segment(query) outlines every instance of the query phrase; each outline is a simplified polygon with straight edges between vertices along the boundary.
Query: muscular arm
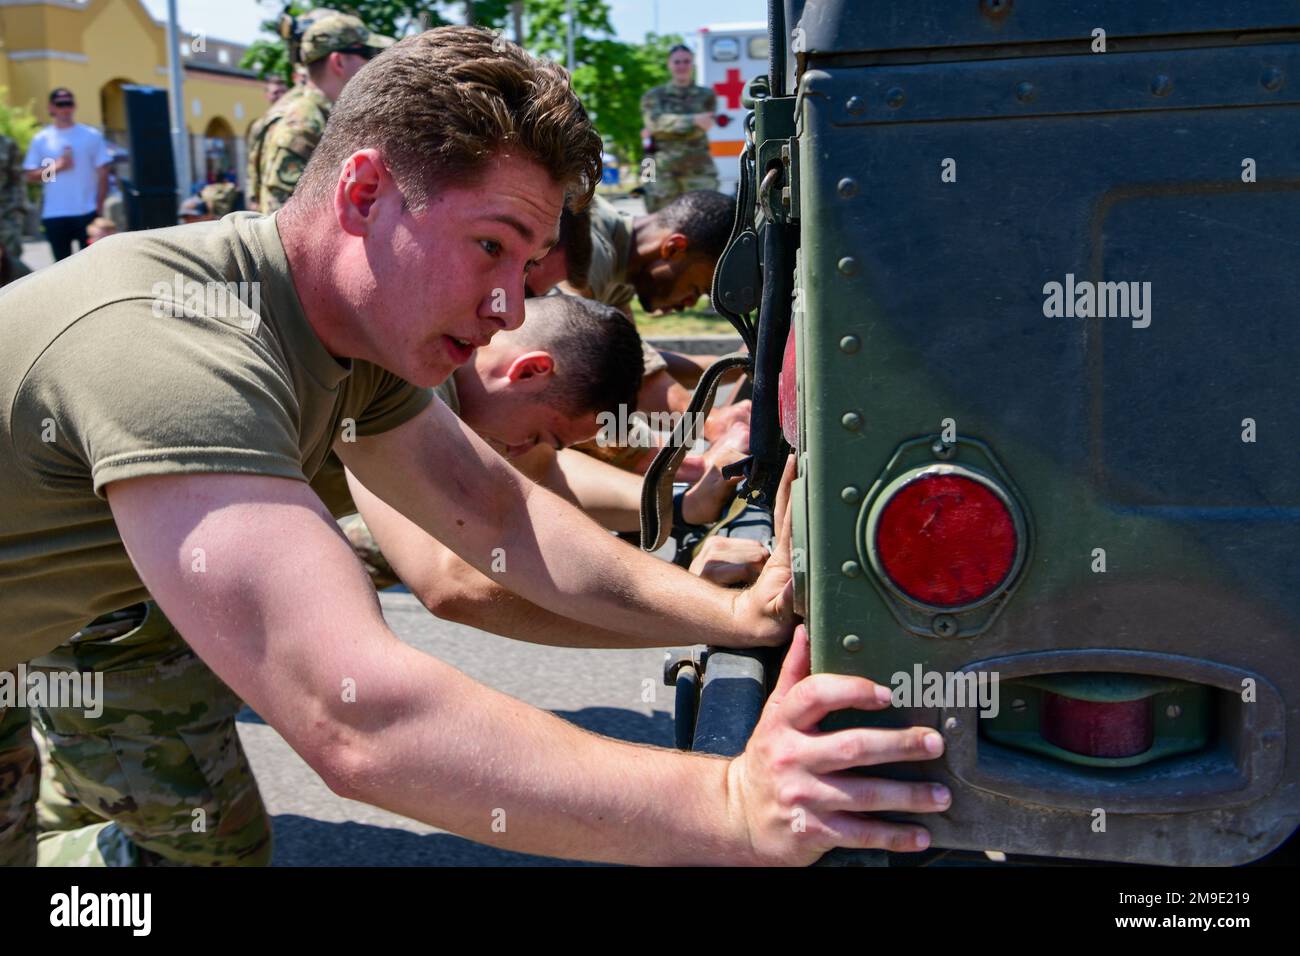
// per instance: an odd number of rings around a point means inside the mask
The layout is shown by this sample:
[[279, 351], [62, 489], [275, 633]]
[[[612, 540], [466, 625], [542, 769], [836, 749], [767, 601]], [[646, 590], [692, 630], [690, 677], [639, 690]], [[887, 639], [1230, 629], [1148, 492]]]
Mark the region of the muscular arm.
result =
[[[700, 642], [734, 646], [776, 643], [792, 629], [791, 588], [788, 554], [774, 557], [753, 589], [737, 594], [721, 589], [616, 540], [561, 497], [533, 483], [504, 462], [442, 404], [434, 402], [418, 416], [394, 430], [336, 447], [355, 479], [405, 517], [449, 547], [484, 574], [494, 575], [511, 591], [558, 614], [639, 638], [659, 632], [693, 633]], [[504, 558], [507, 571], [492, 572], [493, 560]]]
[[[321, 504], [303, 483], [278, 478], [222, 474], [138, 478], [108, 485], [107, 493], [120, 534], [145, 585], [201, 658], [288, 741], [336, 792], [493, 845], [520, 851], [611, 862], [681, 864], [744, 860], [752, 851], [727, 761], [636, 746], [599, 737], [481, 685], [436, 659], [404, 645], [385, 626], [372, 588]], [[505, 811], [505, 832], [493, 832], [499, 811]]]
[[511, 638], [550, 646], [601, 648], [669, 647], [694, 642], [690, 633], [660, 631], [632, 636], [579, 621], [537, 605], [513, 592], [501, 582], [509, 568], [509, 553], [503, 553], [497, 566], [505, 571], [483, 573], [350, 478], [350, 489], [369, 530], [392, 568], [427, 609], [442, 618]]
[[[546, 610], [510, 591], [500, 580], [508, 562], [504, 553], [493, 564], [493, 574], [484, 575], [436, 539], [378, 499], [352, 477], [349, 489], [384, 557], [424, 606], [437, 616], [505, 636], [541, 644], [576, 647], [625, 647], [670, 646], [694, 642], [691, 634], [660, 633], [629, 636]], [[641, 478], [578, 451], [539, 446], [511, 463], [526, 476], [575, 504], [608, 529], [634, 531], [639, 529]], [[682, 509], [686, 520], [701, 525], [716, 520], [735, 483], [721, 477], [720, 467], [740, 456], [738, 451], [719, 445], [705, 455], [705, 476], [687, 491]], [[717, 564], [692, 567], [692, 573], [723, 585], [754, 581], [762, 564], [750, 564], [743, 578]]]
[[533, 476], [540, 484], [571, 499], [587, 514], [605, 528], [616, 531], [635, 531], [639, 529], [640, 501], [642, 478], [579, 451], [567, 449], [557, 452], [548, 448], [541, 448], [537, 457], [545, 467]]

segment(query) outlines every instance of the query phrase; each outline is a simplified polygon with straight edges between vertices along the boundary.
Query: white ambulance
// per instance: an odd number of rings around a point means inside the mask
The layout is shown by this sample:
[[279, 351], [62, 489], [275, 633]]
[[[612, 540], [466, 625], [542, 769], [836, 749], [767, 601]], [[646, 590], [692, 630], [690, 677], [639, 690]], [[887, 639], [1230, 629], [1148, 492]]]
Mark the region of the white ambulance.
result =
[[768, 38], [766, 21], [711, 24], [700, 28], [694, 45], [698, 84], [712, 89], [718, 94], [717, 121], [709, 131], [710, 150], [719, 176], [721, 191], [734, 194], [738, 181], [738, 158], [744, 145], [744, 119], [747, 111], [741, 106], [741, 97], [750, 80], [768, 71]]

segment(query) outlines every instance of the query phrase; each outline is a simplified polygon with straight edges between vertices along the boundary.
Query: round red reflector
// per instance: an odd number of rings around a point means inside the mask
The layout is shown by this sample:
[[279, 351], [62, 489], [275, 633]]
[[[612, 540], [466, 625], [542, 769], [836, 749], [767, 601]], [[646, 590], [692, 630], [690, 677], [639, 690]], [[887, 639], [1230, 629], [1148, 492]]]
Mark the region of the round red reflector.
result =
[[1152, 698], [1118, 702], [1096, 702], [1045, 692], [1040, 713], [1040, 732], [1050, 743], [1074, 753], [1095, 757], [1128, 757], [1143, 753], [1151, 748], [1154, 738]]
[[718, 114], [716, 117], [717, 126], [721, 127], [725, 127], [730, 124], [731, 119], [729, 115], [725, 114]]
[[876, 529], [876, 550], [882, 569], [897, 588], [912, 599], [936, 607], [955, 607], [971, 604], [993, 593], [1012, 571], [1018, 545], [1015, 523], [1007, 505], [986, 486], [971, 478], [948, 473], [925, 476], [904, 485], [883, 507]]
[[797, 392], [797, 375], [796, 334], [795, 321], [793, 317], [784, 350], [782, 367], [778, 379], [778, 419], [787, 442], [795, 449], [799, 449], [800, 445]]

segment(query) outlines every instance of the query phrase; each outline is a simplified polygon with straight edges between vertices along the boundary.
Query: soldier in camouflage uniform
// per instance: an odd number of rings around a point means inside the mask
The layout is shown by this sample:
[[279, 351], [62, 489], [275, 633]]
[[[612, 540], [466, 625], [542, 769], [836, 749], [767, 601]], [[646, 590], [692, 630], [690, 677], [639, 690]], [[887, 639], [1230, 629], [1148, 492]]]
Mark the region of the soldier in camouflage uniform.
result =
[[216, 865], [267, 865], [271, 858], [271, 825], [236, 730], [235, 717], [242, 702], [197, 656], [152, 601], [99, 618], [52, 654], [32, 661], [28, 670], [90, 672], [103, 675], [102, 713], [93, 718], [74, 708], [31, 707], [34, 725], [46, 752], [40, 787], [38, 864], [49, 866]]
[[23, 156], [14, 140], [0, 134], [0, 286], [30, 272], [21, 261], [23, 228], [27, 211], [24, 178], [22, 168]]
[[641, 106], [645, 130], [654, 140], [654, 152], [643, 171], [647, 211], [653, 213], [680, 194], [694, 190], [717, 190], [718, 178], [709, 149], [707, 131], [715, 122], [717, 96], [712, 90], [693, 84], [693, 55], [685, 45], [676, 45], [670, 52], [668, 64], [673, 79], [668, 83], [651, 89], [642, 97]]
[[313, 11], [313, 18], [302, 33], [298, 48], [308, 74], [306, 82], [281, 96], [250, 132], [248, 163], [248, 197], [263, 214], [273, 212], [287, 202], [323, 133], [332, 105], [348, 80], [370, 59], [392, 43], [392, 39], [371, 33], [358, 18], [333, 11]]
[[30, 865], [35, 864], [38, 832], [35, 804], [40, 771], [36, 746], [30, 728], [30, 716], [27, 708], [0, 704], [0, 794], [5, 797], [3, 804], [4, 813], [0, 813], [0, 865]]
[[210, 214], [215, 218], [219, 219], [232, 212], [236, 211], [236, 203], [238, 195], [237, 188], [232, 182], [216, 182], [205, 185], [199, 192], [199, 197], [206, 206]]

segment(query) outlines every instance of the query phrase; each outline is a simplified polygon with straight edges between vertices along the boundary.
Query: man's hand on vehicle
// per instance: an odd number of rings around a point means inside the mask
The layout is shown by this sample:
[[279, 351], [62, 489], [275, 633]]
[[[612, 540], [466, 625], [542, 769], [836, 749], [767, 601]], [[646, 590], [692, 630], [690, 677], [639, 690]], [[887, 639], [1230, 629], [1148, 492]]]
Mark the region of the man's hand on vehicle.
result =
[[792, 455], [787, 461], [774, 509], [774, 527], [777, 532], [776, 541], [771, 555], [753, 586], [739, 593], [733, 606], [733, 620], [739, 643], [734, 645], [744, 647], [779, 646], [787, 640], [794, 626], [794, 596], [790, 538], [791, 532], [789, 509], [790, 487], [795, 475], [795, 463]]
[[729, 764], [728, 795], [733, 816], [745, 822], [754, 865], [809, 865], [835, 847], [913, 852], [929, 847], [929, 832], [918, 825], [888, 822], [860, 815], [879, 812], [931, 813], [948, 809], [952, 795], [942, 785], [866, 777], [849, 771], [856, 767], [933, 759], [943, 752], [943, 738], [931, 728], [854, 728], [822, 733], [817, 726], [830, 713], [846, 709], [877, 711], [889, 707], [889, 689], [864, 678], [832, 674], [810, 675], [810, 647], [805, 627], [798, 627], [779, 678], [744, 752]]

